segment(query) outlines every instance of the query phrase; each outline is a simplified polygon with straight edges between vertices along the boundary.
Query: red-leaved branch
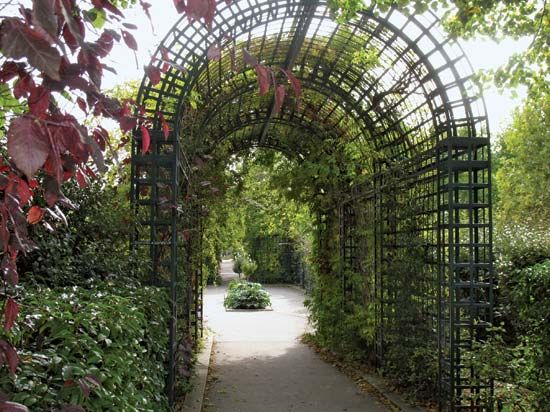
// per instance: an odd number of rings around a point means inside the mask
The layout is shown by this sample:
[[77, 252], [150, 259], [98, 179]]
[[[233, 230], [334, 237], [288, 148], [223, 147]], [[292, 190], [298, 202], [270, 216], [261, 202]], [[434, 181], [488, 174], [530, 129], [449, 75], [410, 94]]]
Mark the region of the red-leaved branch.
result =
[[[35, 246], [28, 232], [28, 225], [48, 224], [43, 217], [50, 216], [64, 219], [60, 204], [71, 206], [71, 202], [62, 193], [62, 183], [75, 178], [80, 187], [86, 186], [89, 180], [105, 170], [104, 152], [109, 143], [109, 133], [101, 127], [88, 127], [72, 113], [62, 109], [69, 101], [85, 115], [114, 119], [126, 133], [145, 121], [136, 112], [131, 102], [120, 102], [105, 95], [100, 89], [104, 71], [110, 69], [103, 62], [117, 42], [123, 41], [131, 49], [137, 49], [136, 41], [130, 32], [135, 26], [124, 21], [124, 14], [108, 0], [92, 0], [91, 4], [73, 0], [33, 0], [31, 9], [20, 5], [17, 14], [2, 19], [0, 26], [0, 46], [2, 53], [0, 64], [0, 84], [6, 85], [24, 110], [15, 111], [9, 107], [0, 107], [1, 115], [10, 122], [6, 133], [7, 147], [2, 151], [8, 156], [0, 156], [0, 244], [2, 279], [4, 286], [2, 296], [5, 333], [7, 337], [16, 322], [19, 311], [16, 286], [19, 280], [17, 269], [17, 256], [32, 250]], [[15, 374], [19, 360], [16, 351], [6, 339], [0, 339], [0, 366], [5, 365], [10, 373]], [[92, 12], [100, 12], [108, 18], [99, 33], [92, 25]], [[19, 405], [0, 399], [0, 410], [26, 410]], [[140, 0], [141, 7], [148, 13], [149, 4]]]

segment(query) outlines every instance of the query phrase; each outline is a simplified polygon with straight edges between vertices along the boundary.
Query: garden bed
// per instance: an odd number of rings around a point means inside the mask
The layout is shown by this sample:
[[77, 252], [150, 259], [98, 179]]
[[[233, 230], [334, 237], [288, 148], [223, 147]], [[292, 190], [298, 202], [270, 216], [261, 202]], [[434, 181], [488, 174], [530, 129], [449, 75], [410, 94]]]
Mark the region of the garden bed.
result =
[[269, 293], [265, 290], [261, 284], [242, 280], [234, 280], [229, 283], [227, 295], [224, 296], [224, 306], [227, 311], [267, 311], [272, 310], [271, 305], [271, 301]]

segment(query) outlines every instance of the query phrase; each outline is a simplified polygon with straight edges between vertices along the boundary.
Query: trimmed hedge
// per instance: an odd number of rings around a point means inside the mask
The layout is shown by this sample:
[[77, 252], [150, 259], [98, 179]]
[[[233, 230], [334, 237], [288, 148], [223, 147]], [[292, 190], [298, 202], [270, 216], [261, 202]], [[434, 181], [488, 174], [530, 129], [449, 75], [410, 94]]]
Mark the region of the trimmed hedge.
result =
[[67, 287], [54, 290], [46, 288], [26, 290], [22, 299], [22, 312], [13, 333], [12, 341], [19, 350], [20, 363], [15, 376], [10, 376], [4, 371], [0, 377], [0, 390], [7, 394], [12, 401], [20, 402], [33, 411], [54, 411], [69, 405], [80, 405], [87, 411], [168, 411], [168, 404], [164, 393], [165, 381], [165, 361], [168, 344], [166, 327], [169, 315], [168, 298], [163, 290], [147, 287], [121, 287], [105, 284], [97, 288], [87, 289], [76, 287]]

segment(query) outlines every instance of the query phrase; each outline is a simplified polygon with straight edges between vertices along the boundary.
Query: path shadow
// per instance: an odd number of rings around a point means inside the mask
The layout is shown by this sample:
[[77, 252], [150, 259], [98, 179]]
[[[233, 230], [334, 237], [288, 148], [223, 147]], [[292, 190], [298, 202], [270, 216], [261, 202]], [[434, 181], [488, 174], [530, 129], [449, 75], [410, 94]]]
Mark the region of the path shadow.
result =
[[222, 342], [215, 345], [210, 377], [204, 411], [209, 412], [337, 412], [341, 411], [354, 412], [378, 412], [389, 410], [372, 395], [360, 391], [354, 382], [330, 365], [321, 360], [310, 348], [296, 341], [282, 342], [267, 342]]

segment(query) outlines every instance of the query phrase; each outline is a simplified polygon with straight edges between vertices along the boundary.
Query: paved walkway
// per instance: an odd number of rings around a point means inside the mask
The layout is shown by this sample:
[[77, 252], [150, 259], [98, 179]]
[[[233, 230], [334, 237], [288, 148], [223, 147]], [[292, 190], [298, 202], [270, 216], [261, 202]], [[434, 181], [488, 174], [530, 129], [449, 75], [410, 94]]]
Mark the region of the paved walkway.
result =
[[[379, 412], [388, 410], [373, 397], [360, 391], [353, 381], [322, 360], [308, 347], [297, 340], [307, 329], [307, 312], [303, 305], [304, 295], [299, 290], [289, 287], [268, 286], [272, 301], [273, 311], [243, 312], [226, 312], [223, 307], [223, 298], [226, 288], [225, 284], [219, 287], [210, 287], [205, 294], [205, 313], [208, 327], [214, 331], [215, 344], [208, 388], [205, 397], [205, 412]], [[222, 264], [222, 277], [226, 281], [236, 276], [231, 270], [232, 262], [225, 260]]]

